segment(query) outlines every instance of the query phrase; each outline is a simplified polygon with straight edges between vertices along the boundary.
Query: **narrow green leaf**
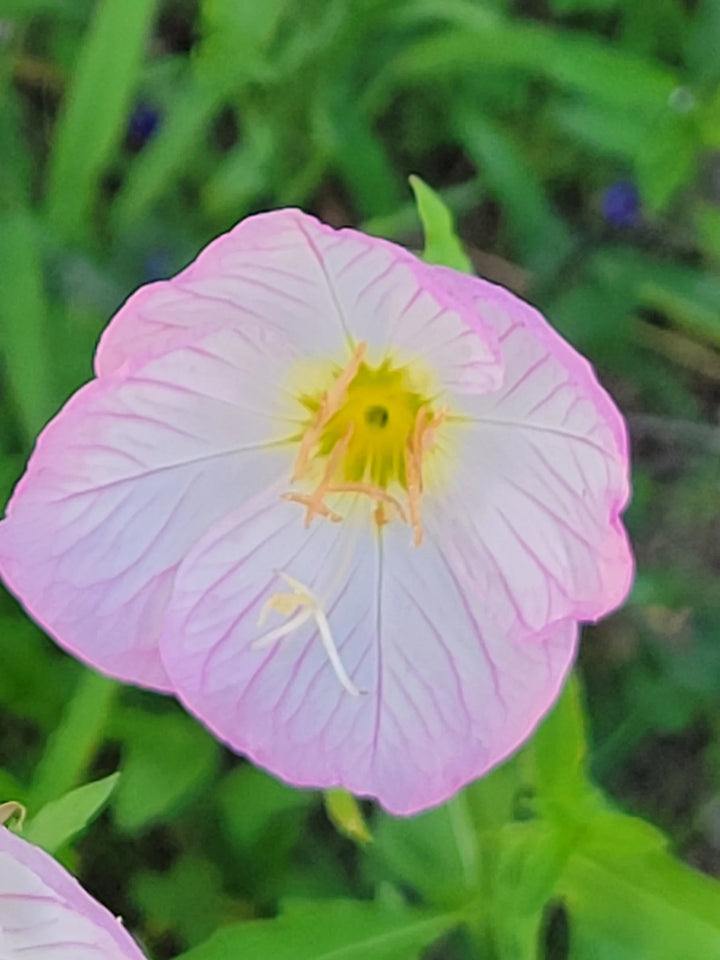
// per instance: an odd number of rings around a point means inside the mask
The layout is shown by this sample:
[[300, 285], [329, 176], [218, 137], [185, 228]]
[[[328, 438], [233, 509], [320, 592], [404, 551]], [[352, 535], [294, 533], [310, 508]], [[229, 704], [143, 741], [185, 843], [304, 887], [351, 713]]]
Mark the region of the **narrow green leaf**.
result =
[[228, 91], [251, 79], [268, 81], [272, 75], [272, 66], [267, 56], [276, 32], [289, 4], [287, 0], [265, 0], [261, 3], [245, 3], [234, 0], [205, 0], [201, 3], [202, 41], [195, 61], [199, 76]]
[[82, 232], [89, 214], [98, 182], [122, 136], [132, 95], [139, 78], [142, 58], [157, 0], [104, 0], [99, 3], [78, 57], [77, 65], [58, 122], [50, 164], [47, 204], [50, 219], [65, 236], [75, 237]]
[[77, 16], [77, 4], [72, 0], [3, 0], [0, 9], [2, 16], [11, 19], [29, 18], [39, 14], [61, 15], [70, 17]]
[[398, 85], [434, 82], [441, 78], [451, 79], [479, 71], [506, 69], [543, 77], [558, 87], [607, 103], [615, 103], [661, 111], [667, 109], [668, 98], [680, 82], [676, 74], [654, 62], [624, 51], [590, 35], [516, 21], [487, 23], [478, 29], [448, 29], [431, 34], [407, 46], [373, 82], [373, 90], [367, 99], [380, 102]]
[[507, 213], [508, 225], [515, 245], [524, 261], [543, 274], [550, 272], [564, 259], [570, 247], [570, 238], [566, 227], [552, 209], [544, 189], [531, 165], [523, 155], [520, 148], [501, 127], [482, 114], [471, 103], [458, 101], [453, 111], [453, 122], [458, 138], [476, 165], [481, 183], [487, 184], [488, 192], [499, 200]]
[[535, 767], [535, 782], [541, 801], [552, 801], [570, 807], [577, 806], [586, 796], [591, 789], [586, 773], [586, 732], [579, 683], [576, 675], [570, 675], [551, 713], [544, 719], [530, 745]]
[[108, 716], [118, 689], [117, 684], [103, 676], [87, 669], [81, 675], [74, 695], [63, 717], [50, 738], [44, 754], [37, 768], [27, 804], [34, 810], [66, 793], [81, 777], [103, 737]]
[[297, 900], [286, 902], [284, 912], [275, 919], [249, 922], [219, 930], [204, 943], [182, 956], [182, 960], [229, 960], [236, 957], [247, 957], [253, 960], [384, 960], [417, 960], [419, 952], [458, 922], [458, 916], [453, 914], [431, 915], [387, 908], [372, 902], [333, 900]]
[[[472, 874], [476, 866], [476, 852], [470, 826], [465, 825], [465, 811], [452, 811], [447, 804], [410, 818], [396, 818], [383, 814], [373, 828], [374, 844], [368, 850], [392, 879], [412, 888], [429, 903], [455, 905], [466, 900], [468, 890], [478, 879]], [[474, 844], [469, 850], [460, 844], [458, 840]]]
[[0, 232], [0, 336], [10, 394], [17, 410], [28, 445], [53, 412], [52, 370], [53, 366], [48, 336], [48, 310], [44, 287], [40, 241], [42, 229], [27, 212], [20, 210], [5, 217]]
[[45, 805], [27, 824], [23, 832], [25, 839], [41, 847], [50, 853], [54, 853], [84, 829], [106, 804], [120, 777], [118, 772], [104, 778], [84, 785]]
[[348, 109], [345, 101], [335, 112], [332, 122], [334, 161], [349, 190], [363, 218], [383, 215], [395, 210], [402, 200], [402, 194], [395, 171], [386, 154], [385, 148], [368, 123], [355, 112]]
[[147, 714], [137, 710], [126, 710], [117, 717], [117, 736], [124, 741], [123, 778], [114, 801], [114, 812], [118, 826], [125, 830], [136, 830], [164, 816], [174, 813], [198, 791], [214, 772], [218, 757], [218, 746], [208, 733], [189, 717], [181, 713]]
[[145, 870], [133, 874], [130, 884], [133, 899], [147, 917], [152, 917], [153, 930], [161, 934], [166, 931], [175, 936], [179, 933], [188, 945], [195, 945], [209, 937], [222, 921], [231, 905], [226, 905], [223, 889], [223, 875], [217, 863], [206, 856], [183, 854], [169, 868], [160, 872]]
[[473, 266], [456, 233], [453, 215], [440, 196], [416, 175], [411, 175], [409, 181], [415, 195], [418, 212], [423, 226], [425, 241], [423, 257], [428, 263], [447, 266], [466, 273], [473, 273]]

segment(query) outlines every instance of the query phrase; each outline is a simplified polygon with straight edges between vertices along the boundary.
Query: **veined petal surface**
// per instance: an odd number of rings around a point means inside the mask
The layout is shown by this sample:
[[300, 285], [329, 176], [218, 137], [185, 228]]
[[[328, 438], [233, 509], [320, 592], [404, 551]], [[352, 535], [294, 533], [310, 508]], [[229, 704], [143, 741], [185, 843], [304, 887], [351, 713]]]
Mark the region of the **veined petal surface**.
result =
[[498, 391], [458, 399], [459, 420], [453, 426], [454, 467], [445, 471], [445, 487], [427, 501], [427, 524], [437, 537], [443, 537], [446, 553], [456, 568], [473, 568], [494, 608], [494, 615], [507, 633], [531, 633], [566, 617], [592, 622], [620, 604], [628, 592], [633, 574], [632, 554], [620, 516], [629, 496], [627, 442], [623, 421], [586, 361], [561, 339], [535, 310], [507, 292], [484, 281], [439, 268], [429, 268], [451, 286], [455, 293], [476, 304], [479, 313], [496, 331], [505, 363], [505, 381]]
[[118, 374], [94, 381], [78, 392], [40, 437], [26, 473], [18, 485], [0, 527], [0, 565], [7, 582], [33, 616], [66, 648], [96, 667], [119, 678], [169, 690], [157, 652], [157, 641], [178, 563], [209, 526], [280, 475], [289, 475], [294, 450], [285, 441], [298, 427], [291, 419], [296, 406], [279, 388], [284, 373], [277, 353], [245, 337], [241, 330], [228, 328], [151, 360], [128, 376]]
[[7, 828], [0, 828], [0, 957], [4, 960], [143, 960], [144, 956], [121, 922], [98, 903], [48, 854], [11, 833]]
[[[412, 546], [409, 527], [392, 523], [379, 532], [367, 523], [367, 500], [356, 501], [340, 524], [315, 523], [307, 530], [297, 506], [278, 499], [279, 489], [260, 496], [220, 523], [191, 550], [178, 572], [161, 648], [164, 664], [180, 698], [218, 737], [276, 774], [298, 785], [339, 786], [375, 797], [391, 812], [409, 814], [444, 800], [464, 784], [492, 767], [526, 738], [556, 697], [574, 654], [577, 626], [571, 621], [560, 622], [530, 638], [508, 639], [492, 617], [490, 599], [479, 591], [472, 571], [456, 572], [445, 558], [442, 543], [428, 539], [419, 550]], [[310, 617], [269, 646], [257, 645], [268, 629], [277, 629], [293, 615], [272, 613], [265, 624], [257, 622], [273, 594], [289, 591], [282, 575], [291, 575], [320, 600], [343, 666], [360, 693], [354, 697], [340, 683], [321, 642], [317, 621]]]
[[498, 388], [502, 379], [502, 365], [492, 329], [470, 307], [452, 293], [403, 248], [349, 229], [335, 230], [298, 210], [281, 210], [248, 218], [210, 244], [189, 267], [172, 280], [149, 285], [134, 294], [117, 314], [102, 337], [96, 358], [96, 370], [101, 377], [138, 356], [169, 349], [191, 329], [211, 329], [227, 323], [258, 334], [271, 330], [296, 357], [342, 360], [357, 342], [367, 342], [369, 363], [381, 362], [390, 343], [401, 361], [420, 359], [427, 369], [429, 357], [440, 388], [472, 393]]

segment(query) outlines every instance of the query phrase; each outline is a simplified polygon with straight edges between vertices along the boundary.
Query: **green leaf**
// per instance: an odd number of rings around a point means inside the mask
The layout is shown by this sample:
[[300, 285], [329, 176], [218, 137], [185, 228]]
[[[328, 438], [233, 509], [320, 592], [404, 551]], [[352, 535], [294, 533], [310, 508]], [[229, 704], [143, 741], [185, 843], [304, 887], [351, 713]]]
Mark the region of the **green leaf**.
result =
[[296, 813], [304, 814], [314, 797], [313, 793], [292, 788], [283, 782], [248, 764], [231, 771], [223, 780], [218, 791], [218, 799], [228, 836], [239, 850], [245, 850], [265, 838], [272, 843], [271, 837], [278, 832], [278, 818], [288, 813], [294, 821]]
[[487, 184], [488, 192], [501, 201], [507, 213], [510, 231], [515, 245], [524, 261], [537, 270], [546, 273], [555, 268], [566, 256], [570, 246], [569, 234], [561, 220], [553, 213], [544, 190], [530, 164], [523, 155], [518, 145], [511, 140], [499, 125], [494, 123], [468, 103], [458, 102], [453, 111], [453, 122], [458, 138], [476, 165], [481, 183]]
[[559, 829], [556, 825], [537, 820], [521, 823], [508, 824], [499, 835], [499, 850], [497, 870], [494, 879], [496, 908], [510, 926], [518, 918], [539, 914], [545, 904], [551, 897], [571, 850], [571, 842], [566, 832]]
[[229, 960], [236, 957], [247, 957], [253, 960], [376, 960], [417, 960], [419, 952], [459, 921], [455, 914], [434, 915], [384, 907], [376, 903], [342, 900], [286, 901], [282, 914], [275, 919], [249, 922], [219, 930], [203, 944], [183, 955], [181, 960]]
[[108, 165], [123, 134], [131, 98], [138, 82], [146, 42], [157, 0], [104, 0], [96, 6], [96, 12], [80, 50], [76, 68], [58, 121], [50, 163], [47, 203], [49, 216], [57, 229], [67, 236], [77, 237], [86, 225], [99, 179]]
[[715, 0], [699, 0], [693, 18], [686, 45], [686, 61], [693, 79], [710, 85], [720, 83], [720, 58], [717, 53], [720, 48], [720, 4]]
[[68, 15], [77, 16], [76, 3], [72, 0], [3, 0], [1, 11], [3, 17], [11, 19], [29, 18], [37, 14]]
[[36, 808], [63, 795], [80, 779], [103, 737], [107, 720], [115, 697], [119, 688], [114, 682], [90, 670], [83, 670], [72, 698], [62, 718], [52, 734], [42, 758], [38, 765], [30, 792], [29, 807]]
[[4, 217], [0, 234], [0, 337], [9, 387], [28, 445], [53, 412], [53, 360], [48, 339], [48, 308], [44, 286], [41, 244], [42, 228], [27, 211], [19, 210]]
[[134, 831], [165, 816], [172, 815], [193, 798], [216, 770], [219, 747], [207, 732], [189, 717], [181, 713], [151, 714], [136, 710], [125, 710], [116, 719], [116, 729], [124, 744], [122, 771], [123, 777], [114, 802], [114, 811], [117, 824], [123, 830]]
[[247, 214], [258, 197], [267, 194], [277, 163], [277, 147], [276, 132], [268, 118], [247, 111], [243, 119], [244, 125], [242, 140], [219, 163], [202, 188], [203, 206], [210, 216], [233, 222]]
[[474, 272], [472, 264], [463, 247], [456, 233], [453, 215], [439, 195], [426, 184], [417, 175], [411, 175], [409, 181], [415, 195], [418, 212], [423, 226], [425, 241], [423, 257], [428, 263], [451, 267], [459, 271], [472, 274]]
[[[627, 845], [628, 828], [624, 837], [608, 837], [603, 850], [598, 849], [592, 857], [581, 854], [572, 857], [558, 890], [569, 909], [573, 960], [637, 960], [642, 957], [657, 960], [687, 960], [691, 958], [712, 958], [720, 956], [720, 883], [693, 870], [664, 852], [651, 850], [638, 857]], [[635, 828], [645, 832], [641, 821], [634, 821]]]
[[151, 921], [154, 934], [179, 933], [188, 944], [194, 945], [208, 937], [221, 921], [223, 912], [226, 908], [222, 888], [222, 874], [216, 863], [206, 857], [183, 855], [169, 869], [159, 873], [145, 871], [135, 875], [130, 882], [134, 898]]
[[550, 107], [549, 118], [564, 133], [601, 156], [616, 157], [632, 164], [644, 148], [645, 140], [652, 128], [652, 123], [643, 121], [634, 110], [625, 109], [623, 105], [598, 104], [593, 101], [567, 102], [564, 98]]
[[406, 47], [374, 81], [374, 98], [381, 101], [385, 92], [404, 84], [434, 82], [441, 78], [451, 79], [480, 71], [513, 70], [544, 78], [560, 88], [603, 102], [648, 109], [660, 112], [667, 109], [668, 98], [679, 83], [678, 76], [652, 61], [623, 51], [590, 35], [516, 21], [507, 21], [486, 25], [479, 29], [438, 31]]
[[457, 904], [465, 899], [469, 890], [478, 882], [474, 831], [462, 808], [454, 809], [452, 803], [466, 804], [466, 797], [462, 794], [450, 803], [411, 818], [397, 818], [383, 814], [374, 828], [374, 844], [369, 850], [371, 857], [384, 869], [391, 879], [410, 886], [426, 900], [436, 904]]
[[106, 804], [120, 777], [118, 772], [104, 778], [82, 786], [47, 804], [28, 822], [23, 832], [25, 839], [41, 847], [50, 853], [54, 853], [84, 829]]
[[530, 751], [534, 761], [536, 789], [541, 807], [551, 814], [560, 810], [575, 811], [597, 792], [588, 779], [586, 771], [586, 739], [584, 715], [578, 678], [571, 674], [552, 711], [543, 721], [530, 744]]
[[205, 0], [201, 5], [202, 40], [196, 59], [196, 66], [200, 77], [228, 91], [250, 80], [270, 80], [274, 71], [268, 56], [275, 34], [288, 6], [288, 0], [265, 0], [261, 3], [239, 3], [235, 0]]
[[644, 201], [651, 210], [659, 211], [665, 208], [678, 190], [684, 186], [691, 186], [697, 170], [700, 145], [698, 131], [694, 116], [670, 115], [655, 123], [638, 156], [636, 168], [638, 184]]
[[[233, 770], [223, 778], [216, 792], [219, 824], [224, 838], [242, 874], [241, 889], [261, 901], [274, 901], [286, 887], [289, 872], [292, 868], [292, 856], [303, 836], [310, 805], [316, 801], [316, 794], [310, 791], [295, 789], [249, 764], [245, 764]], [[317, 876], [320, 856], [313, 858]], [[314, 893], [314, 888], [300, 887], [300, 891]], [[313, 884], [305, 869], [302, 874]]]
[[403, 199], [394, 167], [390, 162], [383, 144], [369, 124], [354, 111], [347, 109], [347, 102], [343, 102], [334, 113], [332, 120], [332, 144], [336, 167], [344, 180], [363, 218], [383, 215], [395, 210]]
[[2, 177], [0, 177], [0, 208], [12, 208], [19, 205], [26, 206], [30, 200], [31, 171], [33, 163], [23, 131], [23, 113], [21, 97], [12, 80], [11, 63], [0, 61], [0, 156], [2, 156]]

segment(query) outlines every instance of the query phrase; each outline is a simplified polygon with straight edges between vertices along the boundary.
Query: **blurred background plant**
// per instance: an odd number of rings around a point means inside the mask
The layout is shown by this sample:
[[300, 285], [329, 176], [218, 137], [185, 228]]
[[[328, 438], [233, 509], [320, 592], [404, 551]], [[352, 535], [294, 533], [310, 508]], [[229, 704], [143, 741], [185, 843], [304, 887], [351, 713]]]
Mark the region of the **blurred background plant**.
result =
[[[336, 225], [352, 224], [419, 248], [420, 225], [406, 180], [414, 172], [438, 190], [455, 215], [475, 269], [535, 303], [594, 363], [628, 416], [634, 449], [634, 499], [627, 517], [638, 555], [637, 586], [624, 610], [585, 634], [581, 660], [585, 697], [573, 686], [533, 743], [509, 763], [441, 809], [407, 822], [357, 808], [348, 798], [294, 791], [228, 754], [171, 702], [98, 679], [58, 651], [4, 594], [0, 600], [0, 798], [28, 804], [28, 837], [55, 851], [161, 960], [192, 948], [188, 958], [413, 958], [440, 960], [681, 960], [720, 957], [719, 885], [670, 857], [660, 827], [676, 855], [708, 874], [720, 875], [720, 261], [720, 4], [715, 0], [217, 0], [0, 0], [0, 491], [6, 500], [39, 429], [90, 372], [94, 343], [110, 315], [134, 287], [178, 271], [209, 240], [251, 212], [295, 203]], [[586, 777], [586, 766], [611, 800], [603, 799]]]

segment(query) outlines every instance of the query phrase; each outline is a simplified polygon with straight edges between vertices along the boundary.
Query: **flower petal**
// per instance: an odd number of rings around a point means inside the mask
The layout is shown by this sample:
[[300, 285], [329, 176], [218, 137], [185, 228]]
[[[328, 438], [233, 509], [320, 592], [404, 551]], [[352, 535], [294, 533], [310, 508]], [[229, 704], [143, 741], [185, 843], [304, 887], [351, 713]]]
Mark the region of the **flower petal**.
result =
[[348, 355], [348, 345], [368, 341], [370, 362], [381, 362], [388, 342], [400, 351], [402, 360], [431, 359], [443, 388], [464, 392], [480, 392], [499, 387], [503, 370], [492, 330], [476, 314], [448, 291], [423, 264], [402, 247], [348, 229], [337, 231], [298, 210], [282, 210], [250, 217], [209, 245], [189, 267], [172, 280], [151, 285], [133, 295], [112, 321], [102, 338], [96, 358], [97, 373], [104, 376], [133, 356], [158, 352], [176, 344], [193, 326], [234, 324], [244, 329], [272, 330], [300, 356], [340, 362]]
[[[341, 524], [317, 520], [306, 530], [298, 505], [278, 499], [279, 488], [263, 494], [220, 523], [192, 549], [179, 569], [161, 647], [164, 663], [180, 698], [218, 737], [278, 775], [296, 784], [320, 787], [342, 786], [358, 794], [373, 796], [394, 813], [409, 814], [439, 802], [501, 760], [526, 737], [555, 698], [574, 654], [576, 629], [572, 621], [559, 624], [531, 639], [508, 640], [489, 615], [471, 577], [459, 577], [445, 560], [441, 546], [428, 539], [420, 548], [411, 547], [411, 530], [396, 521], [379, 532], [370, 525], [368, 500], [345, 497], [339, 509], [347, 515]], [[270, 646], [257, 642], [269, 627], [277, 634], [295, 611], [290, 607], [261, 626], [257, 623], [273, 594], [285, 592], [284, 576], [302, 582], [320, 600], [342, 663], [361, 694], [353, 697], [341, 684], [323, 648], [317, 623], [311, 616]]]
[[143, 955], [120, 921], [89, 896], [83, 888], [48, 854], [11, 833], [7, 828], [0, 828], [0, 956], [5, 960], [80, 960], [143, 960]]
[[294, 446], [283, 443], [298, 427], [289, 419], [296, 406], [277, 386], [283, 375], [278, 356], [231, 328], [154, 359], [128, 376], [117, 374], [91, 383], [78, 392], [40, 437], [26, 473], [17, 487], [0, 528], [0, 568], [8, 584], [32, 614], [65, 647], [103, 671], [126, 680], [167, 689], [167, 681], [155, 647], [177, 564], [210, 525], [278, 476], [290, 476]]
[[447, 553], [454, 566], [475, 569], [482, 590], [505, 631], [531, 632], [568, 617], [593, 621], [620, 604], [627, 594], [633, 575], [633, 557], [619, 516], [628, 499], [627, 442], [622, 418], [594, 375], [591, 366], [560, 338], [533, 309], [498, 287], [442, 270], [455, 292], [473, 299], [484, 319], [496, 328], [507, 372], [501, 389], [491, 394], [463, 398], [457, 402], [468, 421], [447, 426], [454, 431], [454, 463], [445, 470], [444, 487], [435, 498], [427, 496], [426, 521], [429, 529], [445, 539]]

